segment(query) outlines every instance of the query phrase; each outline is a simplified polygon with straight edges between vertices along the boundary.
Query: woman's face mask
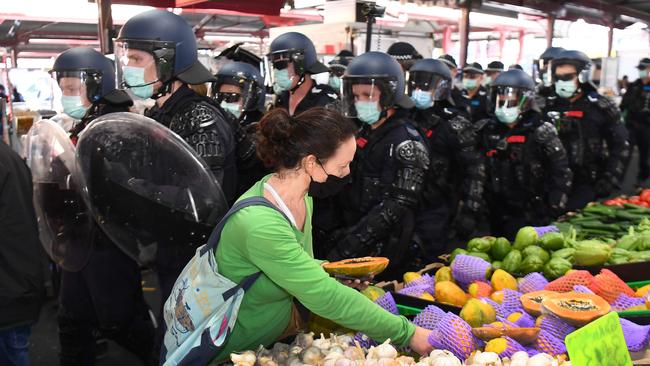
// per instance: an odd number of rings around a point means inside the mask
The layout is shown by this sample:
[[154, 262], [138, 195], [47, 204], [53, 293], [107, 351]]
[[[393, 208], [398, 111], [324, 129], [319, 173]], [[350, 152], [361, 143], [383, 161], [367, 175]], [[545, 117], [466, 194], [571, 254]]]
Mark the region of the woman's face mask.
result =
[[329, 174], [324, 168], [319, 160], [318, 163], [322, 170], [327, 174], [327, 179], [323, 182], [315, 182], [311, 176], [310, 177], [311, 180], [309, 188], [309, 195], [313, 197], [320, 198], [324, 198], [332, 196], [340, 192], [343, 187], [349, 182], [349, 174], [344, 177], [338, 177], [338, 176]]
[[221, 107], [228, 112], [234, 115], [235, 117], [240, 118], [240, 117], [242, 113], [241, 107], [239, 103], [227, 103], [226, 101], [222, 101], [220, 104]]
[[145, 80], [145, 68], [141, 67], [123, 66], [123, 78], [134, 95], [142, 99], [147, 99], [153, 97], [153, 84], [148, 84]]

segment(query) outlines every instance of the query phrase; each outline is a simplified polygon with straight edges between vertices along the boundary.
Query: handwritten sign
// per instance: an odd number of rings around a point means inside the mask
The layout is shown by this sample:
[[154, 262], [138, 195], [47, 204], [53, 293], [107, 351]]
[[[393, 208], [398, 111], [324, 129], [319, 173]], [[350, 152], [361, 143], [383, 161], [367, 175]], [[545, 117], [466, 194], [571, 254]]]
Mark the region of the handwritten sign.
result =
[[625, 341], [620, 323], [618, 314], [614, 312], [610, 313], [567, 335], [565, 342], [571, 362], [573, 366], [631, 366], [632, 362]]

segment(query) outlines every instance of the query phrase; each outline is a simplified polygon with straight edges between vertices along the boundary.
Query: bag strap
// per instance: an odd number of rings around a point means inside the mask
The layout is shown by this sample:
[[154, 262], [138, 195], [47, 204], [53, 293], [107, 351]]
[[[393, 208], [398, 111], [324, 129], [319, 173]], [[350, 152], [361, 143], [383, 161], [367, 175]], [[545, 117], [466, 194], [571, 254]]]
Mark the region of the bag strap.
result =
[[228, 219], [237, 212], [242, 209], [252, 206], [263, 206], [271, 208], [278, 212], [289, 222], [291, 222], [284, 213], [263, 196], [255, 196], [244, 199], [235, 203], [223, 217], [217, 225], [211, 234], [206, 245], [201, 249], [200, 254], [202, 256], [207, 252], [216, 249], [220, 240], [222, 232]]

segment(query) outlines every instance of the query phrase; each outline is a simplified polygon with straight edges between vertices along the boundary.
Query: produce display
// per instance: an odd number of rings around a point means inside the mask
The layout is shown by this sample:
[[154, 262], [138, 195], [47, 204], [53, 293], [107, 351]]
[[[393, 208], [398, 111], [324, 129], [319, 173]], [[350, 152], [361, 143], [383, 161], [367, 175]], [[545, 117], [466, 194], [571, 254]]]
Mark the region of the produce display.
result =
[[643, 220], [650, 216], [650, 208], [627, 203], [619, 205], [609, 205], [597, 203], [593, 203], [578, 212], [569, 213], [558, 220], [555, 225], [559, 227], [561, 231], [566, 232], [572, 227], [576, 230], [580, 239], [591, 238], [617, 238], [627, 234], [628, 228], [637, 225]]
[[616, 198], [604, 201], [604, 204], [608, 206], [622, 206], [628, 204], [645, 207], [650, 207], [650, 189], [644, 189], [636, 196], [629, 196], [631, 197], [624, 196], [620, 196]]

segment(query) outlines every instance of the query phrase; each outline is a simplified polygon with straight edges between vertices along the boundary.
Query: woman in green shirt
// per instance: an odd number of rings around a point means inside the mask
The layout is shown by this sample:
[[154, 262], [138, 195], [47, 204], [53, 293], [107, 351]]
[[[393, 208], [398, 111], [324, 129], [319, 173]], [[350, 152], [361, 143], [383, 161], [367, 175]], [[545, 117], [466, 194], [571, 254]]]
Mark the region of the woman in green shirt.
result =
[[261, 271], [261, 275], [244, 296], [235, 327], [222, 352], [216, 356], [216, 360], [226, 359], [230, 353], [270, 345], [279, 339], [290, 325], [294, 297], [312, 312], [348, 328], [361, 331], [379, 342], [389, 338], [397, 345], [410, 347], [421, 354], [427, 354], [432, 349], [427, 340], [430, 331], [415, 326], [403, 317], [393, 315], [372, 302], [356, 290], [340, 283], [323, 270], [320, 262], [313, 258], [311, 225], [312, 211], [312, 199], [308, 193], [322, 195], [333, 194], [345, 184], [356, 149], [355, 126], [339, 113], [330, 109], [316, 108], [292, 117], [282, 109], [272, 110], [260, 122], [260, 140], [258, 146], [258, 154], [267, 166], [272, 167], [274, 172], [255, 184], [240, 199], [256, 196], [263, 196], [285, 213], [289, 221], [275, 210], [261, 206], [251, 206], [240, 211], [230, 218], [225, 226], [215, 255], [221, 274], [238, 284], [246, 276]]

